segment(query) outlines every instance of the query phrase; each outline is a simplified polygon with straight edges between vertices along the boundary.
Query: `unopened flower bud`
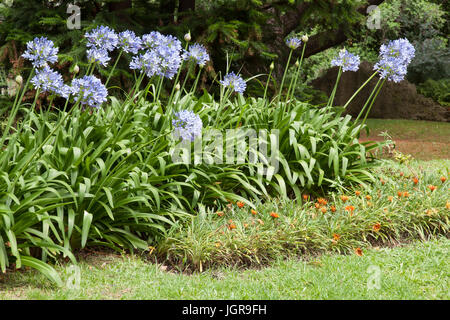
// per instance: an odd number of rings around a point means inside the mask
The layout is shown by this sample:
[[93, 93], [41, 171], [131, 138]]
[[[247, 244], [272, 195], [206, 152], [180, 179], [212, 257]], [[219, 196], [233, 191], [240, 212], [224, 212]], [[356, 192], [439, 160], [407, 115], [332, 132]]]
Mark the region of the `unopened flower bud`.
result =
[[175, 88], [177, 92], [178, 90], [179, 92], [180, 88], [181, 88], [179, 83], [178, 82]]
[[188, 42], [191, 41], [191, 36], [190, 31], [184, 35], [184, 40]]
[[16, 83], [20, 85], [22, 85], [23, 81], [23, 77], [19, 75], [17, 75], [15, 79]]
[[298, 59], [295, 63], [295, 66], [298, 67], [299, 67], [299, 63]]
[[73, 68], [73, 73], [76, 74], [78, 74], [80, 70], [78, 65], [75, 65], [74, 70]]
[[305, 36], [301, 36], [303, 37], [301, 38], [304, 43], [308, 42], [309, 38], [307, 35], [303, 35]]
[[270, 66], [270, 70], [273, 70], [274, 68], [274, 62], [272, 62]]

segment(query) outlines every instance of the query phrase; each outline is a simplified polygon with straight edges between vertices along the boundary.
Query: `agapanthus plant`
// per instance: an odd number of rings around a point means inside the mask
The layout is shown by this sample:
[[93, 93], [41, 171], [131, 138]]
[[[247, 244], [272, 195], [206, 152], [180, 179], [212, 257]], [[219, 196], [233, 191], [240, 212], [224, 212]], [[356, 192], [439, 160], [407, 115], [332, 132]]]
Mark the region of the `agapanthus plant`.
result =
[[92, 107], [99, 108], [103, 102], [107, 100], [108, 93], [106, 88], [99, 79], [94, 76], [84, 76], [83, 78], [73, 79], [71, 89], [77, 103], [80, 98], [80, 104], [85, 105]]
[[230, 72], [232, 73], [227, 74], [222, 81], [219, 82], [223, 85], [223, 86], [231, 89], [235, 92], [243, 94], [246, 88], [246, 83], [240, 75], [236, 75], [234, 72]]
[[172, 124], [174, 127], [174, 132], [175, 138], [180, 138], [184, 141], [194, 141], [196, 137], [201, 135], [202, 131], [203, 124], [201, 119], [198, 115], [191, 111], [185, 110], [180, 111], [174, 114], [174, 119], [172, 120]]
[[359, 68], [360, 62], [360, 58], [358, 55], [354, 55], [349, 52], [345, 49], [342, 49], [337, 57], [331, 61], [331, 65], [333, 66], [337, 66], [342, 67], [342, 72], [351, 71], [356, 72]]
[[406, 39], [396, 39], [398, 40], [391, 41], [386, 45], [382, 45], [380, 48], [380, 60], [375, 64], [374, 69], [378, 71], [381, 78], [391, 81], [395, 82], [399, 82], [403, 80], [407, 73], [407, 68], [409, 64], [415, 56], [415, 49], [413, 45]]
[[48, 92], [52, 94], [55, 94], [64, 98], [68, 98], [70, 91], [69, 87], [64, 84], [61, 74], [56, 71], [52, 70], [49, 66], [46, 66], [42, 69], [37, 71], [36, 75], [31, 79], [31, 82], [35, 88], [41, 92]]
[[286, 44], [290, 49], [294, 50], [301, 46], [302, 42], [300, 38], [295, 37], [291, 37], [286, 40]]
[[133, 57], [130, 63], [130, 69], [137, 70], [141, 72], [145, 72], [148, 77], [152, 77], [159, 72], [161, 62], [161, 58], [153, 51], [148, 51], [144, 53], [137, 56]]
[[87, 47], [97, 48], [109, 51], [113, 51], [116, 47], [118, 43], [118, 35], [114, 31], [114, 30], [106, 26], [100, 26], [86, 33], [85, 36], [88, 40]]
[[188, 50], [184, 52], [183, 56], [183, 60], [190, 61], [192, 61], [202, 67], [210, 60], [210, 57], [206, 49], [203, 45], [197, 43], [190, 46], [189, 46]]
[[38, 38], [36, 37], [34, 40], [27, 43], [27, 49], [22, 56], [24, 58], [30, 60], [35, 68], [41, 68], [46, 66], [50, 63], [55, 63], [58, 59], [57, 55], [59, 48], [55, 47], [53, 42], [44, 37]]
[[127, 53], [137, 54], [140, 49], [142, 48], [143, 42], [140, 37], [136, 36], [134, 32], [132, 31], [127, 30], [118, 34], [118, 47], [120, 48]]
[[88, 62], [91, 63], [98, 63], [105, 67], [106, 67], [111, 58], [110, 58], [107, 50], [99, 48], [92, 48], [87, 50], [87, 54]]

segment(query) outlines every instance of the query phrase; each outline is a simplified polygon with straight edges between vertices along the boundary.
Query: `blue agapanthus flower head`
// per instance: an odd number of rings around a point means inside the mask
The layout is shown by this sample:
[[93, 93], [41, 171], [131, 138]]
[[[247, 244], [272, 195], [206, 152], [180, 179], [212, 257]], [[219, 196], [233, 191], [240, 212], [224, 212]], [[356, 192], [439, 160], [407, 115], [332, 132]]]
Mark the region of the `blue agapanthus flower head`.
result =
[[34, 40], [27, 43], [27, 49], [22, 56], [26, 59], [30, 60], [35, 68], [41, 68], [48, 65], [48, 63], [54, 63], [58, 60], [57, 56], [59, 48], [55, 47], [53, 42], [44, 37], [38, 38], [36, 37]]
[[45, 66], [45, 67], [37, 71], [35, 76], [31, 80], [32, 85], [41, 92], [48, 92], [68, 99], [69, 94], [68, 87], [64, 83], [61, 74], [56, 71], [52, 70], [49, 66]]
[[178, 71], [180, 67], [182, 59], [181, 55], [182, 49], [181, 42], [176, 38], [170, 35], [166, 36], [161, 34], [158, 32], [153, 32], [142, 37], [144, 45], [148, 50], [145, 54], [134, 57], [132, 62], [130, 64], [130, 69], [135, 69], [144, 70], [149, 77], [156, 75], [171, 79]]
[[87, 105], [91, 107], [99, 108], [103, 102], [107, 100], [108, 93], [106, 87], [102, 84], [100, 80], [94, 76], [85, 76], [82, 78], [77, 78], [72, 81], [71, 91], [74, 96], [77, 102], [79, 98], [82, 105]]
[[386, 45], [382, 45], [380, 48], [380, 60], [375, 64], [374, 69], [378, 71], [381, 78], [386, 79], [390, 81], [397, 82], [403, 81], [407, 73], [407, 69], [409, 64], [415, 56], [415, 49], [410, 42], [406, 39], [399, 39], [397, 40], [391, 41]]
[[108, 51], [104, 49], [100, 48], [92, 48], [87, 50], [87, 54], [88, 62], [91, 63], [98, 63], [106, 67], [110, 59]]
[[113, 51], [116, 47], [118, 43], [118, 36], [115, 31], [107, 26], [100, 26], [86, 33], [85, 36], [88, 40], [87, 47], [92, 47], [109, 51]]
[[201, 135], [202, 131], [203, 124], [201, 119], [198, 115], [191, 111], [185, 110], [180, 111], [174, 114], [174, 119], [172, 120], [172, 124], [174, 127], [174, 134], [176, 138], [180, 138], [183, 140], [194, 141], [196, 137]]
[[234, 72], [230, 72], [232, 73], [227, 74], [224, 78], [220, 83], [225, 87], [227, 87], [235, 91], [236, 92], [243, 94], [246, 88], [246, 83], [240, 75], [236, 75]]
[[331, 61], [331, 65], [333, 66], [337, 66], [342, 67], [342, 71], [344, 72], [348, 71], [352, 71], [356, 72], [359, 68], [360, 62], [360, 58], [358, 55], [354, 55], [350, 53], [345, 49], [342, 49], [337, 57]]
[[202, 67], [210, 60], [210, 57], [206, 49], [203, 45], [199, 44], [195, 43], [197, 44], [190, 45], [188, 50], [184, 52], [183, 56], [183, 60], [196, 62], [195, 63]]
[[302, 42], [300, 38], [295, 37], [291, 37], [286, 40], [286, 44], [290, 49], [294, 50], [301, 46]]
[[137, 54], [140, 49], [142, 48], [143, 42], [140, 37], [136, 36], [134, 32], [132, 31], [127, 30], [118, 34], [118, 47], [122, 48], [125, 52], [135, 54]]

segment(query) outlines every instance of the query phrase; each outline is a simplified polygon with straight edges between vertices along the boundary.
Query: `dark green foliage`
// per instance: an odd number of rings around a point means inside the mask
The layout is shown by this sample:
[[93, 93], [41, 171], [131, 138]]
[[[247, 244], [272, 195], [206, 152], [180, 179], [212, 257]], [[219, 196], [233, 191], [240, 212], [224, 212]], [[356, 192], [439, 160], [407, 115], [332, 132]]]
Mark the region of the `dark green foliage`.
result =
[[419, 85], [417, 89], [419, 93], [436, 101], [443, 106], [450, 107], [450, 78], [445, 78], [447, 79], [442, 79], [437, 81], [430, 79]]

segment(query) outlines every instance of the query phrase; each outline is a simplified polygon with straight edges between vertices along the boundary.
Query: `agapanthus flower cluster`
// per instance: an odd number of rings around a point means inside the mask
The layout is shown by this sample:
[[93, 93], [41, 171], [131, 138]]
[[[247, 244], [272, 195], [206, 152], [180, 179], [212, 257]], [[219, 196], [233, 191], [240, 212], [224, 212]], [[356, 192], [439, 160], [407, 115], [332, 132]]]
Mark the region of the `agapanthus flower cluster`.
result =
[[174, 128], [174, 134], [176, 138], [180, 138], [184, 141], [194, 141], [196, 137], [201, 135], [202, 131], [203, 124], [201, 119], [198, 115], [191, 111], [185, 110], [180, 111], [174, 114], [174, 118], [172, 121]]
[[352, 71], [356, 72], [359, 68], [360, 62], [360, 58], [358, 55], [354, 55], [349, 52], [345, 49], [342, 49], [339, 53], [338, 57], [337, 57], [331, 61], [331, 65], [333, 66], [337, 66], [342, 67], [342, 71], [344, 72], [348, 71]]
[[227, 74], [224, 78], [220, 83], [225, 87], [227, 87], [235, 91], [236, 92], [243, 94], [246, 88], [246, 83], [240, 75], [236, 75], [234, 72], [230, 72], [232, 73]]
[[71, 90], [77, 102], [79, 98], [82, 105], [87, 105], [91, 107], [99, 108], [103, 102], [107, 100], [108, 93], [106, 87], [102, 84], [100, 80], [94, 76], [85, 76], [82, 78], [74, 79], [72, 82]]
[[92, 48], [87, 50], [87, 54], [88, 62], [91, 63], [98, 63], [106, 67], [110, 59], [111, 59], [108, 54], [108, 51], [104, 49], [98, 48]]
[[196, 62], [195, 63], [202, 67], [210, 60], [210, 57], [206, 49], [203, 45], [199, 44], [195, 43], [197, 44], [190, 45], [188, 50], [184, 52], [183, 56], [183, 60]]
[[45, 67], [37, 71], [36, 75], [30, 80], [33, 86], [41, 92], [47, 92], [58, 95], [67, 99], [70, 93], [70, 90], [68, 86], [64, 85], [63, 79], [60, 73], [53, 71], [50, 67], [46, 66]]
[[290, 49], [294, 50], [301, 46], [302, 42], [300, 38], [295, 37], [291, 37], [286, 40], [286, 44]]
[[374, 65], [374, 70], [377, 70], [379, 73], [381, 78], [386, 79], [386, 77], [389, 81], [398, 82], [403, 80], [407, 73], [407, 68], [409, 64], [415, 56], [415, 49], [413, 45], [406, 39], [396, 39], [398, 40], [391, 41], [386, 45], [382, 45], [380, 48], [380, 59], [378, 63]]
[[26, 59], [30, 60], [35, 68], [41, 68], [46, 66], [50, 63], [55, 63], [58, 59], [57, 55], [59, 48], [55, 47], [53, 42], [44, 37], [39, 38], [35, 38], [34, 40], [27, 43], [27, 49], [22, 56]]
[[117, 47], [118, 41], [118, 36], [115, 31], [107, 26], [100, 26], [86, 33], [85, 36], [88, 40], [87, 47], [96, 48], [105, 50], [109, 51], [113, 51]]
[[142, 72], [146, 72], [147, 76], [150, 77], [156, 75], [172, 79], [177, 72], [181, 64], [182, 59], [181, 54], [182, 50], [181, 43], [178, 39], [170, 35], [165, 36], [156, 31], [143, 36], [142, 38], [144, 46], [148, 49], [145, 53], [133, 58], [130, 64], [130, 69], [138, 69]]
[[119, 47], [128, 53], [137, 54], [138, 52], [142, 47], [143, 42], [142, 41], [140, 37], [136, 36], [134, 32], [132, 31], [127, 30], [118, 34], [118, 47]]

